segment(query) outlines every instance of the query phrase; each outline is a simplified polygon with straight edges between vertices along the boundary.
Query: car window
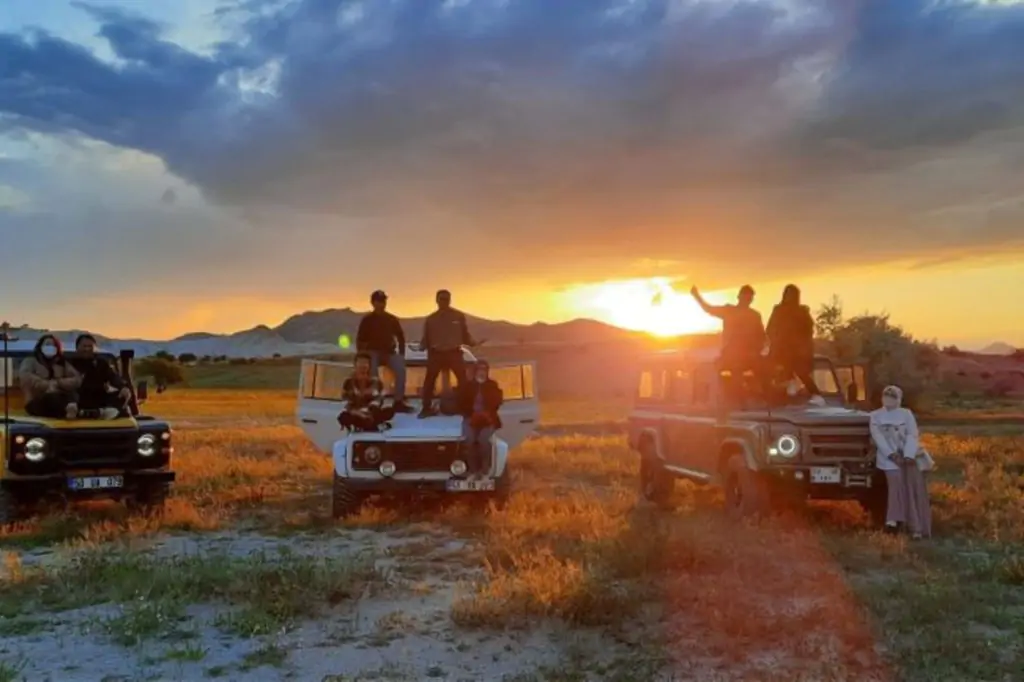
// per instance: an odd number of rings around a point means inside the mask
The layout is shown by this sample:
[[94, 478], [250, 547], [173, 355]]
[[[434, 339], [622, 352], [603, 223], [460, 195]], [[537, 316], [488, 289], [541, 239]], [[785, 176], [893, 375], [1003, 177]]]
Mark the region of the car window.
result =
[[691, 372], [687, 369], [676, 369], [672, 371], [670, 393], [672, 402], [676, 404], [685, 405], [690, 404], [693, 399], [694, 387]]
[[652, 368], [641, 371], [637, 397], [641, 400], [655, 402], [664, 400], [666, 396], [666, 376], [667, 372], [662, 368]]

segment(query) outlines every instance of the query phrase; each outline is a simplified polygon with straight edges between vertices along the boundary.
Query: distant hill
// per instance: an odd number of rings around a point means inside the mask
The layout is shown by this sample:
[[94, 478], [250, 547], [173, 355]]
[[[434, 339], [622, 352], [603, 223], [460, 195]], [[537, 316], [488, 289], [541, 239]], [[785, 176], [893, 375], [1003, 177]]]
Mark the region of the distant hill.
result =
[[1002, 342], [997, 342], [989, 345], [977, 352], [983, 355], [998, 355], [1005, 356], [1012, 355], [1016, 352], [1016, 348], [1009, 344]]
[[[306, 312], [292, 316], [275, 328], [263, 325], [231, 334], [214, 334], [203, 332], [191, 332], [167, 341], [139, 339], [116, 339], [94, 332], [101, 347], [115, 352], [123, 348], [133, 348], [139, 356], [153, 355], [162, 350], [177, 356], [188, 353], [198, 356], [259, 358], [278, 355], [284, 357], [324, 355], [338, 352], [338, 338], [345, 333], [354, 340], [359, 322], [366, 312], [345, 308]], [[645, 335], [592, 320], [580, 319], [555, 324], [537, 323], [526, 325], [467, 316], [471, 332], [476, 339], [487, 339], [487, 345], [581, 344], [598, 344], [644, 339]], [[22, 328], [16, 333], [22, 340], [34, 340], [47, 331], [56, 335], [69, 347], [83, 330], [48, 330]], [[420, 341], [424, 322], [423, 317], [401, 319], [403, 328], [410, 342]]]

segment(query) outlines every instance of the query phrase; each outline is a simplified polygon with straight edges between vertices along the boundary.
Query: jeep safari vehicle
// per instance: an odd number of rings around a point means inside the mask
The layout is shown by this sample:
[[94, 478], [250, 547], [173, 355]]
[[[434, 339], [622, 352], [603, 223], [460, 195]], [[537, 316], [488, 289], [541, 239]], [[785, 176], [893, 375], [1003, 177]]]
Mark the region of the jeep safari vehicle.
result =
[[869, 430], [869, 415], [854, 405], [866, 399], [863, 366], [841, 368], [846, 381], [841, 384], [835, 368], [826, 357], [815, 357], [813, 377], [825, 401], [813, 405], [798, 379], [791, 382], [791, 393], [803, 388], [803, 395], [795, 395], [779, 404], [768, 404], [752, 376], [745, 375], [742, 389], [750, 400], [741, 408], [726, 400], [723, 381], [728, 375], [718, 370], [718, 351], [665, 351], [648, 355], [642, 362], [635, 404], [629, 418], [629, 443], [640, 455], [641, 493], [645, 499], [659, 504], [668, 501], [675, 478], [724, 486], [726, 508], [734, 517], [767, 514], [775, 501], [808, 499], [857, 500], [878, 524], [884, 520], [885, 478], [875, 467], [875, 453]]
[[[415, 409], [410, 414], [399, 413], [378, 432], [343, 431], [337, 419], [346, 406], [341, 396], [344, 382], [353, 369], [351, 363], [309, 359], [303, 361], [300, 376], [297, 415], [300, 426], [318, 449], [332, 456], [334, 465], [332, 514], [337, 518], [356, 513], [367, 499], [372, 495], [412, 493], [461, 494], [502, 504], [509, 494], [510, 478], [508, 467], [508, 453], [534, 432], [539, 416], [534, 363], [491, 364], [490, 375], [502, 389], [505, 399], [499, 413], [503, 426], [492, 440], [491, 454], [483, 477], [468, 477], [466, 457], [462, 453], [462, 416], [443, 414], [420, 419], [417, 415], [422, 404], [420, 397], [426, 371], [426, 352], [407, 344], [405, 351], [406, 371], [406, 402]], [[434, 393], [444, 403], [454, 384], [451, 372], [441, 372]], [[394, 398], [394, 378], [388, 367], [380, 367], [379, 374], [384, 386], [386, 400]], [[475, 363], [476, 359], [469, 349], [463, 348], [465, 363]]]
[[[175, 476], [170, 467], [172, 448], [170, 426], [166, 422], [140, 414], [140, 408], [146, 398], [146, 382], [132, 383], [133, 350], [124, 350], [116, 357], [110, 353], [96, 351], [96, 358], [113, 363], [132, 391], [128, 416], [114, 419], [54, 419], [29, 416], [24, 409], [24, 398], [18, 384], [18, 370], [21, 362], [33, 353], [34, 342], [18, 341], [0, 332], [4, 340], [0, 352], [0, 380], [3, 386], [3, 420], [0, 431], [0, 525], [12, 523], [24, 517], [32, 506], [48, 498], [55, 497], [70, 500], [103, 498], [122, 500], [142, 509], [162, 507]], [[72, 360], [76, 355], [70, 351], [66, 356]]]

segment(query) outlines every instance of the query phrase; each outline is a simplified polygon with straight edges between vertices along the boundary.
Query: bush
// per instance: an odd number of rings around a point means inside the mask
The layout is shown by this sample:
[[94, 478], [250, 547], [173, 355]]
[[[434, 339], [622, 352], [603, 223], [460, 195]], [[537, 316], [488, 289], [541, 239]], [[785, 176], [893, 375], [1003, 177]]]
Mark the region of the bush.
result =
[[184, 364], [197, 362], [198, 359], [196, 355], [192, 353], [183, 353], [178, 356], [178, 362]]
[[840, 362], [857, 362], [867, 364], [869, 372], [869, 397], [873, 405], [880, 404], [881, 390], [892, 383], [904, 390], [904, 405], [912, 409], [927, 408], [930, 404], [930, 396], [938, 385], [939, 377], [940, 351], [935, 344], [918, 341], [900, 327], [891, 323], [888, 314], [865, 314], [847, 320], [842, 317], [842, 307], [834, 297], [832, 303], [822, 306], [818, 313], [817, 328], [827, 332], [826, 342], [833, 357]]
[[182, 368], [173, 362], [161, 357], [139, 359], [134, 365], [134, 372], [137, 376], [151, 378], [156, 384], [166, 386], [182, 383], [184, 379], [184, 374]]

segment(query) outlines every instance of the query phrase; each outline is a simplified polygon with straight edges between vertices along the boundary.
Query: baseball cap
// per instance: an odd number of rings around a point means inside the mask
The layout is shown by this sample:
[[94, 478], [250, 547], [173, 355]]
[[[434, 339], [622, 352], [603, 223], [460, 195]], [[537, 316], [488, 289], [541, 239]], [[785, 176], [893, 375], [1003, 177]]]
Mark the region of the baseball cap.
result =
[[376, 290], [372, 293], [370, 298], [371, 302], [380, 300], [385, 301], [388, 299], [387, 294], [382, 290]]

